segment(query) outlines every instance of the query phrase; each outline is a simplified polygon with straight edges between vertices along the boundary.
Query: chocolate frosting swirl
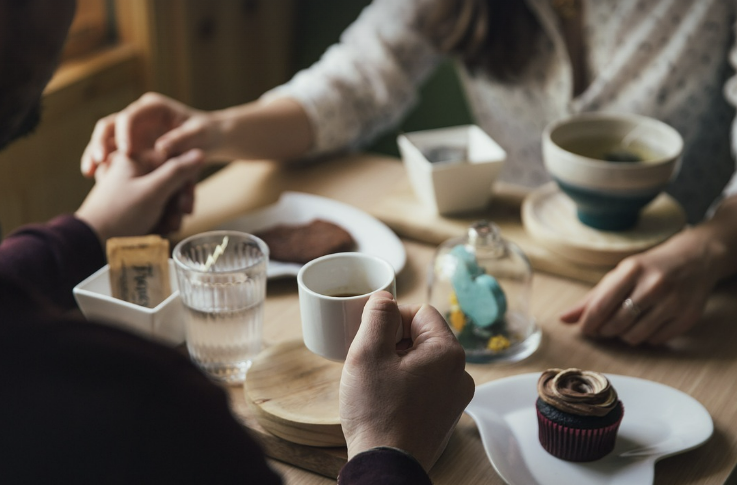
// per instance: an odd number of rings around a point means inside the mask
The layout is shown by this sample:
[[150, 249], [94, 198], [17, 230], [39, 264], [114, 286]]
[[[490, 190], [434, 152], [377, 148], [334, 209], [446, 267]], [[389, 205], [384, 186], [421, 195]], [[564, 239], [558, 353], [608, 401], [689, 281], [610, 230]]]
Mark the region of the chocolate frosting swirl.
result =
[[542, 374], [538, 381], [538, 393], [541, 399], [548, 404], [564, 412], [585, 416], [605, 416], [617, 405], [618, 401], [617, 393], [605, 376], [599, 373], [572, 368], [567, 370], [557, 369], [549, 369]]

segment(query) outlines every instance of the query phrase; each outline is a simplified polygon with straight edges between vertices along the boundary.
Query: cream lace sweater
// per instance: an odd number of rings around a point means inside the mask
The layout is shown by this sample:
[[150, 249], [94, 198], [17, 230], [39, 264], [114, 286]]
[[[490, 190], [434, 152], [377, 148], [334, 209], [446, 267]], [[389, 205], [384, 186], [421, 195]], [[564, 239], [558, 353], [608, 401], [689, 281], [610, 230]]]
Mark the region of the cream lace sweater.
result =
[[[572, 97], [572, 68], [556, 17], [547, 0], [526, 0], [543, 28], [535, 55], [519, 82], [506, 85], [484, 75], [475, 75], [458, 65], [468, 102], [477, 123], [509, 153], [500, 180], [532, 187], [550, 180], [541, 160], [541, 132], [548, 122], [571, 114], [588, 111], [626, 111], [652, 116], [672, 125], [683, 135], [685, 143], [682, 168], [668, 190], [686, 209], [690, 223], [697, 222], [726, 187], [736, 167], [732, 156], [735, 140], [733, 122], [737, 100], [737, 81], [732, 67], [737, 63], [737, 51], [733, 47], [732, 31], [737, 3], [732, 0], [584, 0], [584, 35], [590, 84], [580, 96]], [[374, 0], [317, 63], [296, 75], [290, 82], [267, 93], [265, 99], [281, 96], [296, 98], [306, 109], [316, 134], [314, 154], [362, 146], [388, 127], [396, 125], [417, 100], [417, 89], [438, 63], [440, 56], [417, 26], [435, 0]], [[737, 180], [727, 192], [737, 192]]]

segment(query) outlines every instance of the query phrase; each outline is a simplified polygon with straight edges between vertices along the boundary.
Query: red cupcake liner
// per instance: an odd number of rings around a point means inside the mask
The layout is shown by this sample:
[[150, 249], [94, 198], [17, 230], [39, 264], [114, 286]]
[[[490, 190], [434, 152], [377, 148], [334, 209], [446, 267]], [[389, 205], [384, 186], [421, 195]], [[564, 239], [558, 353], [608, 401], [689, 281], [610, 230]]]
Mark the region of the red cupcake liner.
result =
[[548, 419], [537, 410], [537, 414], [539, 426], [539, 440], [544, 449], [555, 457], [568, 461], [577, 462], [582, 462], [598, 460], [611, 452], [615, 445], [617, 433], [625, 411], [622, 405], [622, 414], [617, 422], [605, 427], [594, 429], [580, 429], [563, 426]]

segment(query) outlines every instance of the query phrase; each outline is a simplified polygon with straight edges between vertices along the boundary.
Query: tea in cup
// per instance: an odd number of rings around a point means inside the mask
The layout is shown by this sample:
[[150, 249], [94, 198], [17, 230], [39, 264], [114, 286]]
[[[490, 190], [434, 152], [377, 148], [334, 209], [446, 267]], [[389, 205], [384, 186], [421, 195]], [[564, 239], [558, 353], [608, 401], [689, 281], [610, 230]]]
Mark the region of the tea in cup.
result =
[[658, 120], [640, 115], [624, 113], [584, 113], [565, 119], [556, 121], [547, 126], [543, 134], [543, 157], [546, 168], [563, 192], [571, 198], [576, 205], [578, 219], [584, 224], [599, 230], [616, 231], [630, 229], [637, 223], [640, 211], [660, 194], [677, 173], [683, 146], [682, 137], [675, 129]]

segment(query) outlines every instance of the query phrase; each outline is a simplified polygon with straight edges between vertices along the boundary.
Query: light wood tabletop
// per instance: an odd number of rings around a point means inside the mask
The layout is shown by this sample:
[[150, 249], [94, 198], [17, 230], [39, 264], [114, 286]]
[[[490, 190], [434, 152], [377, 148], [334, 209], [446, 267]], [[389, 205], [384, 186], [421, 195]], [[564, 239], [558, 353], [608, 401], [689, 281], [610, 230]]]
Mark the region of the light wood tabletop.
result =
[[[665, 384], [691, 395], [705, 406], [714, 421], [715, 433], [704, 445], [694, 450], [658, 461], [655, 470], [655, 484], [723, 484], [737, 463], [737, 328], [737, 283], [724, 284], [710, 301], [701, 322], [688, 334], [660, 348], [632, 348], [614, 341], [594, 341], [582, 337], [576, 327], [560, 323], [557, 316], [578, 301], [592, 285], [537, 271], [533, 278], [531, 313], [543, 330], [543, 341], [537, 352], [522, 362], [503, 365], [468, 364], [467, 369], [478, 385], [495, 379], [557, 367], [573, 367], [642, 378]], [[397, 184], [407, 184], [403, 165], [397, 159], [368, 155], [343, 156], [299, 166], [285, 166], [270, 162], [237, 162], [230, 164], [197, 186], [195, 213], [185, 221], [180, 237], [210, 229], [240, 215], [275, 202], [283, 191], [290, 190], [320, 195], [350, 204], [369, 213], [384, 201]], [[429, 474], [435, 484], [504, 484], [487, 458], [476, 425], [470, 417], [463, 415], [443, 455]], [[269, 281], [265, 311], [264, 344], [270, 346], [288, 340], [301, 338], [297, 286], [294, 277]], [[403, 237], [408, 259], [405, 268], [397, 277], [398, 301], [403, 302], [424, 302], [426, 294], [426, 269], [436, 246]], [[335, 484], [334, 480], [276, 460], [270, 462], [283, 475], [286, 485]], [[259, 428], [243, 403], [242, 387], [230, 387], [234, 413], [249, 427]], [[341, 450], [331, 450], [339, 458]]]

